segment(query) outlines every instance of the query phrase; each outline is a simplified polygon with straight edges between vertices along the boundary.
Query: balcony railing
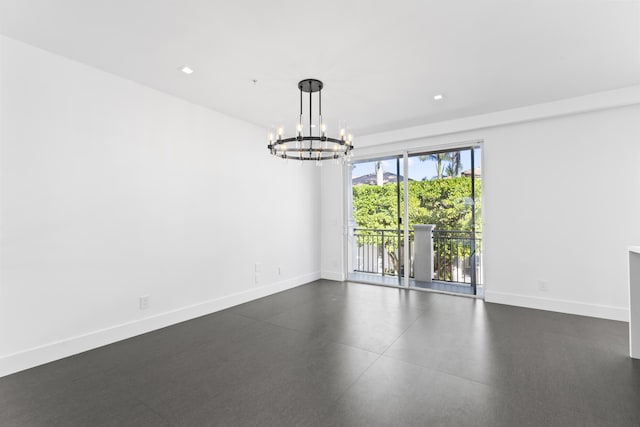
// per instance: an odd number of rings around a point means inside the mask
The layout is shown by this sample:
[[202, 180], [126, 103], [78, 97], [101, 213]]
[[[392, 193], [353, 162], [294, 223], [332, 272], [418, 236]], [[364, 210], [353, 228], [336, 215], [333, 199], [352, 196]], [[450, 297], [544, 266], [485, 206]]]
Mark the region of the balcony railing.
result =
[[[404, 234], [402, 231], [399, 235], [397, 230], [389, 229], [378, 229], [356, 228], [354, 234], [356, 240], [357, 252], [356, 256], [357, 264], [355, 271], [362, 272], [396, 276], [401, 269], [399, 265], [400, 254], [404, 251]], [[413, 240], [413, 231], [410, 231], [410, 240], [409, 253], [412, 254]]]
[[[434, 266], [433, 279], [439, 281], [474, 284], [481, 284], [482, 272], [480, 232], [474, 235], [472, 231], [460, 230], [439, 230], [435, 229], [432, 236], [434, 259]], [[404, 251], [404, 232], [392, 229], [376, 229], [354, 228], [355, 244], [355, 260], [354, 271], [394, 276], [405, 274], [400, 263], [400, 256]], [[409, 231], [409, 276], [413, 278], [414, 248], [413, 230]]]

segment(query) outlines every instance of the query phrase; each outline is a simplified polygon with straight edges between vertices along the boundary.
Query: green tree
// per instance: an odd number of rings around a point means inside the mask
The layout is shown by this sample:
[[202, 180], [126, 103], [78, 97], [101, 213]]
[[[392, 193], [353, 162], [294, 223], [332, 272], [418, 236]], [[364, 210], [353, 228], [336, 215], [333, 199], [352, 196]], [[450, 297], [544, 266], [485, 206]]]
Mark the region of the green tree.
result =
[[[435, 230], [445, 231], [445, 234], [434, 234], [434, 252], [439, 255], [440, 262], [436, 265], [438, 278], [446, 280], [452, 280], [453, 267], [459, 257], [468, 259], [472, 253], [469, 238], [474, 229], [473, 218], [473, 209], [475, 209], [475, 233], [480, 232], [481, 215], [479, 203], [474, 204], [471, 195], [471, 179], [464, 177], [449, 178], [410, 183], [410, 192], [414, 192], [420, 200], [421, 213], [423, 215], [416, 223], [435, 224]], [[475, 183], [476, 200], [480, 197], [482, 188], [480, 179], [476, 178]], [[446, 230], [457, 230], [469, 232], [463, 233], [449, 232]]]
[[[435, 179], [427, 181], [409, 181], [409, 213], [408, 218], [409, 224], [435, 224], [437, 229], [450, 230], [472, 230], [472, 219], [471, 210], [473, 206], [471, 198], [471, 181], [467, 176], [443, 179]], [[353, 187], [353, 206], [354, 218], [359, 228], [384, 229], [394, 229], [398, 226], [397, 193], [396, 183], [388, 183], [382, 186], [370, 185], [361, 185]], [[475, 178], [476, 200], [481, 196], [481, 179]], [[480, 224], [480, 217], [479, 204], [476, 202], [476, 230]], [[400, 195], [404, 194], [402, 182], [400, 188]], [[401, 199], [401, 210], [403, 204]]]
[[[428, 181], [409, 182], [409, 193], [415, 195], [418, 199], [421, 210], [412, 215], [410, 206], [410, 216], [412, 223], [434, 224], [436, 229], [447, 230], [472, 230], [472, 217], [471, 180], [465, 176], [445, 179], [436, 179]], [[481, 195], [481, 180], [476, 178], [476, 199]], [[479, 223], [479, 211], [476, 211], [477, 220], [476, 229]]]
[[[437, 230], [472, 230], [472, 210], [475, 206], [471, 203], [471, 180], [466, 177], [457, 177], [444, 179], [435, 179], [428, 181], [409, 181], [408, 219], [410, 227], [414, 224], [435, 224]], [[394, 264], [393, 268], [394, 272], [398, 273], [398, 253], [403, 244], [394, 232], [398, 225], [397, 187], [395, 183], [389, 183], [382, 186], [368, 185], [361, 185], [353, 187], [353, 207], [354, 217], [358, 228], [381, 230], [389, 230], [385, 235], [384, 247]], [[358, 233], [362, 237], [358, 243], [362, 245], [366, 241], [370, 242], [381, 233], [376, 231], [362, 231]], [[475, 178], [476, 198], [480, 198], [481, 190], [481, 179]], [[476, 204], [476, 230], [479, 231], [480, 217], [479, 204]], [[404, 195], [403, 182], [400, 187], [400, 194]], [[401, 210], [404, 204], [401, 199]]]

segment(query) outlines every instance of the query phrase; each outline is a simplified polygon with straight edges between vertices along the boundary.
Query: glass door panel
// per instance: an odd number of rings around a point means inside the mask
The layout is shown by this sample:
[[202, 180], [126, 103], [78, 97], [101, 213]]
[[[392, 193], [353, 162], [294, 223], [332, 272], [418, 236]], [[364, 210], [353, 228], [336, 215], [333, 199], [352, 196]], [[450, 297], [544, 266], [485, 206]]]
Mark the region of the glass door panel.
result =
[[481, 227], [480, 197], [481, 193], [480, 147], [469, 147], [460, 149], [413, 154], [409, 156], [408, 179], [408, 220], [411, 237], [418, 246], [417, 253], [411, 258], [412, 271], [412, 286], [476, 295], [478, 286], [481, 282]]
[[349, 224], [349, 264], [348, 279], [390, 285], [400, 285], [404, 269], [401, 199], [401, 186], [403, 179], [400, 173], [400, 157], [373, 159], [351, 164], [351, 200]]

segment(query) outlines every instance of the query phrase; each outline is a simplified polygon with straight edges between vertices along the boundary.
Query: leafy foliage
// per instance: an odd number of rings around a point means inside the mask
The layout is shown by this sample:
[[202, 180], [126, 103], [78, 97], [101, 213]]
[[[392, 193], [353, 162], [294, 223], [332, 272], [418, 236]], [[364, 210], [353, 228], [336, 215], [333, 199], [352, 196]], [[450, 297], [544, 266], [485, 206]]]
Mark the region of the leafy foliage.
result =
[[[449, 230], [472, 230], [471, 179], [466, 177], [449, 178], [420, 181], [409, 181], [409, 224], [436, 224], [436, 229]], [[353, 186], [353, 203], [354, 217], [358, 228], [389, 229], [397, 228], [398, 217], [396, 183], [389, 183], [382, 186], [366, 185]], [[475, 178], [476, 200], [481, 196], [481, 179]], [[480, 207], [479, 202], [476, 206], [476, 230], [480, 232]], [[400, 187], [401, 203], [401, 210], [403, 207], [403, 183]]]

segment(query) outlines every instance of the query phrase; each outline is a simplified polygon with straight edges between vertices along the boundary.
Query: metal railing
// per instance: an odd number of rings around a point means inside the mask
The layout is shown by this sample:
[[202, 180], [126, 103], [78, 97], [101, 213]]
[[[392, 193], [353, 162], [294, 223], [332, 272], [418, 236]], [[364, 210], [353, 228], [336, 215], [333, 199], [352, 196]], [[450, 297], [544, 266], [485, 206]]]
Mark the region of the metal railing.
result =
[[[433, 230], [434, 265], [434, 280], [462, 283], [472, 283], [481, 284], [482, 272], [480, 232], [474, 236], [472, 231], [458, 230]], [[394, 229], [376, 229], [354, 228], [355, 246], [355, 262], [354, 271], [368, 273], [394, 276], [405, 274], [400, 263], [400, 256], [404, 251], [404, 233]], [[414, 277], [413, 271], [414, 259], [414, 245], [413, 230], [409, 231], [409, 251], [408, 258], [409, 276]]]
[[[404, 250], [404, 232], [398, 234], [398, 230], [390, 229], [377, 229], [355, 228], [354, 233], [357, 249], [356, 259], [357, 266], [354, 271], [386, 275], [397, 276], [402, 270], [399, 264], [400, 255]], [[410, 247], [409, 252], [412, 253], [413, 235], [413, 230], [410, 233]]]
[[472, 231], [460, 230], [439, 230], [435, 229], [433, 233], [434, 263], [434, 280], [462, 283], [472, 283], [481, 284], [482, 273], [481, 270], [481, 240], [477, 232], [475, 237]]

